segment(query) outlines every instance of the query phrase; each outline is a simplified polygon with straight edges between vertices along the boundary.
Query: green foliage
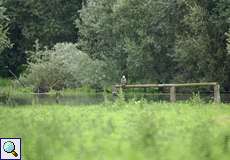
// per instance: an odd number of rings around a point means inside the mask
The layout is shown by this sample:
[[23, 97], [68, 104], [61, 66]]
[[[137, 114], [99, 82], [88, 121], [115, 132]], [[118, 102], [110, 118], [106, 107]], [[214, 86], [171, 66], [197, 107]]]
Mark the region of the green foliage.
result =
[[124, 74], [129, 78], [129, 82], [157, 82], [163, 83], [171, 81], [176, 82], [187, 81], [217, 81], [222, 83], [228, 89], [229, 73], [228, 64], [230, 59], [226, 49], [226, 33], [229, 27], [229, 17], [230, 9], [229, 1], [207, 1], [187, 0], [177, 1], [159, 0], [155, 1], [123, 0], [114, 1], [108, 0], [97, 0], [95, 1], [89, 1], [80, 12], [80, 18], [77, 22], [77, 28], [79, 28], [80, 38], [80, 44], [83, 50], [87, 51], [93, 57], [103, 59], [114, 72], [109, 71], [111, 80], [116, 81]]
[[118, 90], [118, 95], [117, 96], [119, 97], [117, 97], [115, 105], [118, 106], [124, 106], [126, 104], [125, 99], [125, 94], [124, 94], [122, 89], [120, 88], [119, 92]]
[[[82, 0], [67, 0], [69, 1], [61, 0], [54, 0], [50, 1], [40, 0], [22, 0], [18, 1], [12, 0], [3, 0], [3, 4], [7, 9], [7, 13], [11, 18], [10, 27], [14, 27], [13, 25], [20, 27], [21, 33], [24, 37], [25, 46], [27, 50], [32, 48], [32, 44], [38, 39], [43, 46], [46, 45], [51, 46], [58, 42], [69, 41], [75, 41], [76, 36], [77, 34], [74, 28], [74, 20], [78, 17], [77, 12], [81, 7], [82, 3]], [[17, 40], [17, 37], [14, 37], [14, 40]]]
[[9, 41], [7, 35], [7, 28], [6, 30], [7, 24], [6, 26], [7, 22], [7, 18], [5, 14], [4, 15], [5, 10], [6, 9], [2, 7], [2, 1], [0, 1], [0, 55], [1, 53], [2, 52], [4, 48], [9, 47]]
[[194, 93], [193, 92], [192, 96], [188, 102], [193, 105], [200, 105], [204, 104], [204, 102], [201, 98], [199, 92], [198, 94]]
[[[129, 83], [154, 83], [183, 82], [216, 81], [220, 83], [226, 91], [230, 91], [230, 54], [228, 54], [227, 37], [226, 32], [228, 32], [230, 27], [230, 0], [126, 0], [53, 0], [49, 1], [41, 0], [0, 0], [0, 11], [0, 76], [9, 76], [10, 74], [6, 66], [18, 76], [26, 67], [28, 57], [32, 56], [33, 52], [26, 51], [34, 51], [33, 46], [37, 40], [43, 49], [46, 45], [49, 50], [57, 43], [69, 42], [73, 43], [77, 42], [81, 50], [86, 53], [94, 60], [103, 61], [105, 70], [103, 72], [107, 79], [103, 84], [104, 86], [118, 83], [122, 75], [126, 75]], [[7, 48], [9, 41], [6, 36], [7, 34], [13, 45], [11, 48]]]
[[138, 81], [167, 81], [171, 78], [170, 75], [172, 67], [171, 68], [172, 63], [167, 63], [171, 58], [167, 55], [173, 52], [172, 47], [173, 39], [170, 37], [172, 28], [170, 19], [171, 15], [167, 13], [171, 11], [171, 5], [169, 0], [165, 2], [144, 0], [145, 1], [133, 0], [114, 1], [108, 0], [98, 0], [94, 1], [88, 1], [87, 5], [80, 11], [80, 20], [77, 20], [77, 27], [79, 28], [80, 36], [80, 44], [83, 49], [93, 57], [103, 59], [112, 70], [110, 74], [112, 81], [117, 81], [123, 73], [128, 76], [131, 82]]
[[[209, 104], [202, 107], [194, 105], [179, 103], [172, 104], [166, 103], [154, 103], [150, 104], [144, 103], [142, 108], [137, 104], [125, 104], [125, 106], [108, 106], [104, 107], [100, 105], [92, 106], [78, 106], [74, 107], [66, 106], [45, 106], [41, 107], [35, 106], [26, 106], [11, 108], [4, 106], [0, 106], [0, 123], [1, 127], [0, 134], [3, 137], [21, 137], [23, 141], [23, 148], [22, 152], [24, 160], [61, 160], [65, 159], [72, 160], [99, 160], [103, 159], [110, 160], [164, 160], [168, 159], [173, 160], [187, 159], [192, 160], [229, 160], [230, 144], [230, 132], [229, 127], [230, 123], [229, 118], [230, 110], [229, 105], [213, 105]], [[5, 125], [6, 121], [11, 116], [11, 120]], [[114, 107], [118, 108], [116, 111]]]
[[[190, 80], [198, 80], [203, 76], [202, 78], [206, 78], [206, 77], [202, 75], [205, 75], [205, 70], [203, 70], [207, 65], [207, 61], [205, 60], [211, 60], [208, 58], [206, 58], [207, 54], [206, 55], [209, 43], [209, 39], [208, 34], [206, 29], [207, 21], [206, 16], [207, 18], [207, 11], [196, 3], [192, 1], [185, 1], [185, 7], [187, 11], [187, 13], [184, 17], [184, 18], [181, 22], [181, 30], [178, 30], [176, 45], [176, 52], [175, 59], [178, 63], [179, 65], [183, 66], [184, 72], [186, 72], [181, 75], [185, 78], [189, 77], [187, 78]], [[198, 61], [198, 59], [202, 59], [202, 61]]]
[[176, 44], [176, 53], [174, 57], [178, 65], [177, 66], [178, 73], [177, 80], [188, 81], [218, 81], [227, 87], [227, 82], [229, 78], [228, 69], [228, 65], [230, 58], [227, 54], [226, 45], [226, 33], [229, 27], [229, 22], [230, 8], [229, 1], [211, 1], [183, 0], [178, 6], [178, 18], [179, 16], [176, 33], [177, 37]]
[[61, 89], [65, 87], [79, 87], [83, 85], [90, 85], [95, 87], [100, 85], [104, 78], [103, 69], [103, 62], [96, 60], [92, 60], [88, 55], [81, 51], [76, 48], [78, 47], [74, 44], [68, 43], [61, 43], [55, 45], [53, 49], [49, 50], [48, 49], [44, 50], [40, 50], [34, 53], [30, 60], [28, 68], [24, 75], [21, 79], [27, 84], [33, 86], [36, 92], [39, 88], [41, 92], [48, 91], [51, 89]]
[[[77, 30], [75, 29], [74, 22], [78, 15], [78, 10], [82, 7], [83, 0], [52, 0], [48, 1], [44, 0], [1, 0], [2, 4], [6, 9], [5, 14], [10, 18], [9, 23], [9, 37], [13, 45], [13, 47], [4, 51], [2, 55], [0, 55], [0, 67], [3, 68], [0, 72], [1, 76], [11, 76], [5, 68], [3, 67], [7, 65], [12, 71], [18, 75], [25, 69], [24, 64], [26, 64], [26, 61], [29, 56], [26, 51], [33, 49], [33, 45], [37, 39], [42, 46], [43, 47], [48, 45], [51, 49], [57, 42], [76, 42], [78, 38], [77, 34]], [[1, 26], [0, 28], [0, 40], [1, 38]], [[1, 17], [1, 10], [0, 15]]]
[[10, 86], [12, 84], [11, 80], [7, 79], [4, 79], [0, 78], [0, 87], [2, 88], [3, 87]]
[[227, 48], [229, 56], [230, 54], [230, 28], [229, 31], [227, 34], [228, 38], [227, 43]]

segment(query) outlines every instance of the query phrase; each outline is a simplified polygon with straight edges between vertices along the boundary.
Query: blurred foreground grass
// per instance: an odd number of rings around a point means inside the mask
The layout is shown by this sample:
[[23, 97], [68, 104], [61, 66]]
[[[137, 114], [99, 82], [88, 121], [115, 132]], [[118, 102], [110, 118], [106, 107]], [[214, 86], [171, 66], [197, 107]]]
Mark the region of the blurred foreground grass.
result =
[[23, 142], [23, 159], [26, 160], [116, 160], [205, 160], [230, 160], [230, 105], [201, 104], [177, 103], [178, 104], [160, 103], [153, 103], [149, 104], [141, 101], [137, 102], [108, 104], [89, 106], [34, 106], [14, 107], [0, 106], [0, 137], [21, 137]]

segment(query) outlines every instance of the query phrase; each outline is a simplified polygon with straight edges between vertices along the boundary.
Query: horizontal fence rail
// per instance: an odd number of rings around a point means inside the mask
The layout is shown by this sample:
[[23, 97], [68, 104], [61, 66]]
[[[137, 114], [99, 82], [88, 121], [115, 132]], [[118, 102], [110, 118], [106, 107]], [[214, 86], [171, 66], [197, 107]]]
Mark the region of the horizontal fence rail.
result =
[[131, 88], [143, 88], [158, 87], [188, 87], [203, 86], [214, 86], [219, 84], [215, 82], [211, 82], [209, 83], [191, 83], [175, 84], [144, 84], [128, 85], [115, 85], [116, 88], [122, 88], [120, 87]]
[[212, 86], [214, 90], [214, 102], [219, 103], [221, 102], [220, 93], [220, 85], [216, 82], [209, 82], [205, 83], [191, 83], [173, 84], [143, 84], [125, 85], [114, 85], [113, 88], [113, 94], [117, 93], [117, 89], [121, 89], [136, 88], [156, 88], [165, 87], [170, 88], [170, 101], [172, 102], [176, 102], [176, 88], [179, 87], [195, 87], [208, 86]]

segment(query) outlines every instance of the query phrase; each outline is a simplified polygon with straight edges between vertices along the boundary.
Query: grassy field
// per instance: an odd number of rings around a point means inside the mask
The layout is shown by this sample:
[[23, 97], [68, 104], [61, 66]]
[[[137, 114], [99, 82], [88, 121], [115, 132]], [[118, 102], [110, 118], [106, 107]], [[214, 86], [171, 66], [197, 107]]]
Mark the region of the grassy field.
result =
[[174, 104], [164, 103], [156, 103], [134, 102], [127, 103], [118, 102], [114, 104], [106, 104], [91, 106], [34, 106], [14, 107], [0, 106], [0, 137], [21, 137], [23, 142], [23, 160], [109, 160], [207, 160], [230, 160], [230, 105], [203, 104], [203, 105], [187, 103], [178, 103]]

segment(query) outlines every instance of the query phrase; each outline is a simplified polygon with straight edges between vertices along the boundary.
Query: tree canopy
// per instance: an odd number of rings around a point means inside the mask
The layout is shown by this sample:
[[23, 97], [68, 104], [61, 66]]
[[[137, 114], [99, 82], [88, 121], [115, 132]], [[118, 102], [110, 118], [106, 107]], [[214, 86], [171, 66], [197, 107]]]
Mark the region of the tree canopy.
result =
[[46, 49], [44, 50], [37, 48], [38, 50], [34, 52], [29, 61], [28, 60], [29, 66], [24, 75], [21, 76], [21, 80], [26, 84], [33, 87], [37, 91], [48, 91], [51, 89], [60, 89], [68, 87], [68, 88], [79, 87], [85, 85], [95, 87], [103, 84], [101, 84], [105, 78], [103, 74], [103, 70], [104, 66], [103, 62], [96, 60], [93, 61], [87, 54], [77, 49], [77, 45], [70, 43], [58, 43], [51, 49]]
[[[34, 45], [37, 41], [42, 48], [52, 49], [57, 43], [75, 43], [78, 49], [82, 51], [88, 55], [92, 61], [102, 61], [106, 69], [101, 73], [106, 76], [107, 83], [111, 84], [119, 81], [120, 77], [125, 74], [128, 79], [129, 83], [148, 83], [189, 82], [216, 81], [221, 83], [225, 90], [230, 90], [230, 57], [229, 50], [230, 6], [230, 1], [222, 0], [115, 0], [52, 0], [48, 1], [44, 0], [1, 0], [2, 4], [0, 10], [0, 18], [6, 19], [6, 15], [9, 20], [8, 26], [1, 20], [0, 29], [0, 40], [2, 53], [0, 56], [0, 67], [8, 66], [14, 72], [19, 75], [29, 67], [28, 58], [33, 57]], [[4, 49], [8, 41], [6, 36], [8, 35], [13, 47]], [[0, 76], [10, 76], [6, 71], [0, 71]]]
[[229, 59], [226, 48], [226, 33], [229, 27], [229, 19], [230, 11], [229, 2], [223, 1], [212, 1], [182, 0], [184, 1], [176, 0], [172, 1], [162, 0], [151, 1], [145, 0], [141, 1], [137, 0], [121, 0], [117, 1], [103, 0], [98, 0], [94, 1], [88, 1], [87, 5], [81, 10], [80, 19], [76, 24], [80, 31], [80, 43], [83, 49], [92, 55], [98, 58], [103, 58], [107, 61], [115, 63], [115, 70], [119, 70], [119, 75], [125, 74], [129, 77], [130, 81], [155, 81], [159, 82], [178, 81], [219, 81], [224, 83], [229, 80], [228, 67]]
[[5, 47], [9, 46], [9, 41], [7, 37], [7, 18], [5, 14], [4, 15], [5, 11], [5, 8], [1, 6], [2, 5], [2, 1], [0, 1], [0, 53], [1, 55], [1, 53]]
[[[42, 47], [47, 46], [51, 48], [57, 43], [64, 42], [76, 42], [78, 38], [77, 34], [77, 30], [74, 25], [74, 21], [78, 18], [78, 11], [82, 5], [82, 0], [22, 0], [1, 0], [3, 5], [6, 9], [5, 14], [10, 18], [9, 25], [9, 37], [13, 45], [10, 49], [6, 49], [0, 57], [2, 59], [6, 62], [0, 62], [0, 67], [7, 66], [14, 72], [18, 75], [25, 69], [24, 64], [27, 64], [26, 60], [30, 55], [26, 52], [34, 49], [34, 45], [37, 40]], [[3, 76], [9, 76], [8, 71], [4, 69], [0, 74]]]

